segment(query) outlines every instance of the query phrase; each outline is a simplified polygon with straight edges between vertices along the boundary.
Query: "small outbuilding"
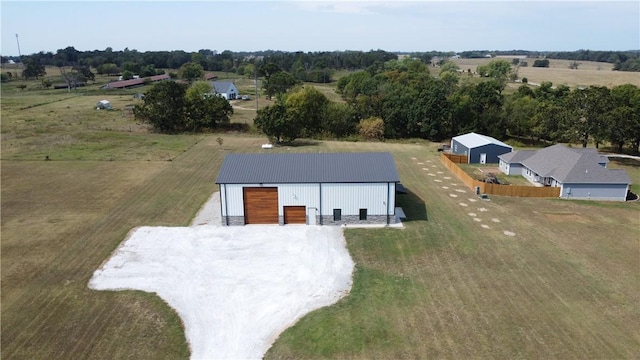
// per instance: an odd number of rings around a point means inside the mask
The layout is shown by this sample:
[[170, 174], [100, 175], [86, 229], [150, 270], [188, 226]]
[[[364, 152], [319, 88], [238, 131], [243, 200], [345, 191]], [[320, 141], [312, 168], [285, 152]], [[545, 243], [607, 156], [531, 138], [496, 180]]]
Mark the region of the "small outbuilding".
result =
[[453, 137], [451, 141], [451, 152], [455, 154], [467, 156], [468, 163], [478, 163], [482, 164], [499, 162], [498, 156], [514, 151], [512, 147], [492, 137], [471, 132], [466, 134]]
[[107, 100], [100, 100], [96, 105], [96, 109], [104, 109], [108, 110], [112, 109], [110, 102]]
[[326, 153], [262, 154], [231, 154], [226, 156], [216, 181], [220, 188], [222, 225], [271, 224], [342, 225], [347, 224], [396, 224], [395, 208], [396, 200], [396, 187], [400, 179], [391, 153]]

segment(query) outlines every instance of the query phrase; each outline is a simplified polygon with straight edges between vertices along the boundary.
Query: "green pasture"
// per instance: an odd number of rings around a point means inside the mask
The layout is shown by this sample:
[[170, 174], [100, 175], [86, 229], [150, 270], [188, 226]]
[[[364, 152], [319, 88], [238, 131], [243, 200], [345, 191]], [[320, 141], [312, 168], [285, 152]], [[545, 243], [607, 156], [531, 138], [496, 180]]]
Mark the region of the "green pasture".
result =
[[[393, 154], [406, 194], [398, 194], [397, 202], [406, 212], [405, 229], [346, 229], [347, 247], [356, 264], [351, 292], [335, 305], [312, 312], [282, 334], [265, 356], [271, 359], [349, 358], [353, 359], [430, 358], [538, 358], [633, 359], [640, 355], [640, 273], [638, 267], [640, 204], [494, 197], [484, 201], [477, 198], [438, 162], [437, 144], [419, 140], [368, 142], [299, 141], [295, 146], [260, 149], [265, 137], [231, 133], [166, 135], [156, 134], [127, 113], [126, 107], [135, 103], [130, 93], [109, 96], [115, 111], [95, 110], [95, 103], [105, 97], [102, 93], [32, 90], [3, 92], [2, 99], [1, 215], [1, 346], [3, 359], [186, 359], [190, 355], [179, 316], [155, 295], [135, 291], [107, 292], [88, 290], [88, 280], [135, 226], [186, 226], [217, 187], [214, 182], [225, 154], [243, 152], [320, 152], [388, 151]], [[640, 176], [638, 161], [626, 160], [610, 164], [627, 169], [637, 192]]]

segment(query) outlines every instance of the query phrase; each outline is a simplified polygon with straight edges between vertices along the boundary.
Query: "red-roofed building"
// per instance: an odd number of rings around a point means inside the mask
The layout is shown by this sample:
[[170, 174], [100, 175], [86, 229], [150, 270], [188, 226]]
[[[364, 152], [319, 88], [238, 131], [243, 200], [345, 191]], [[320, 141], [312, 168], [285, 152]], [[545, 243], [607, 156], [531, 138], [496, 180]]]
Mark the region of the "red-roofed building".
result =
[[112, 82], [107, 84], [102, 87], [102, 89], [118, 89], [129, 88], [143, 85], [147, 82], [154, 82], [171, 79], [168, 74], [163, 74], [161, 75], [157, 75], [141, 79], [134, 79], [118, 81]]

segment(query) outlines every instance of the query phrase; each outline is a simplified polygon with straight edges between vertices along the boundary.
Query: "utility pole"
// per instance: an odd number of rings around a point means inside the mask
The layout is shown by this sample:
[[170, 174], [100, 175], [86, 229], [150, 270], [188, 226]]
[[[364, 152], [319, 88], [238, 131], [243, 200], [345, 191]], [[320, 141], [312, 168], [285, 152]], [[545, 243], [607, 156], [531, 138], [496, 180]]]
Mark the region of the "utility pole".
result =
[[18, 49], [20, 63], [21, 61], [22, 63], [21, 58], [21, 54], [18, 35], [16, 32], [16, 38]]
[[254, 83], [255, 89], [256, 107], [256, 115], [257, 113], [259, 108], [258, 105], [258, 88], [257, 69], [257, 65], [255, 60], [254, 62]]

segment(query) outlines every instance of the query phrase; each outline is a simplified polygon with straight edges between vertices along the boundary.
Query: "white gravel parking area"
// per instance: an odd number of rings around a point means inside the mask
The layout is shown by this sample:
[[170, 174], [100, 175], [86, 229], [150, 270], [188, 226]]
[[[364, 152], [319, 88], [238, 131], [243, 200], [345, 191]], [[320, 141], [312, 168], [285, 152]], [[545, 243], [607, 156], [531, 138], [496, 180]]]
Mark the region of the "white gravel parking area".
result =
[[333, 304], [348, 293], [351, 287], [354, 264], [348, 253], [341, 227], [296, 225], [290, 226], [264, 225], [229, 227], [220, 226], [219, 197], [215, 193], [195, 218], [191, 227], [142, 227], [135, 229], [107, 261], [94, 274], [88, 286], [96, 290], [122, 290], [133, 289], [156, 293], [177, 311], [183, 321], [192, 359], [257, 359], [262, 357], [280, 333], [310, 311]]

